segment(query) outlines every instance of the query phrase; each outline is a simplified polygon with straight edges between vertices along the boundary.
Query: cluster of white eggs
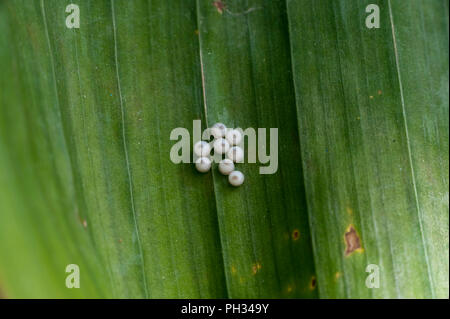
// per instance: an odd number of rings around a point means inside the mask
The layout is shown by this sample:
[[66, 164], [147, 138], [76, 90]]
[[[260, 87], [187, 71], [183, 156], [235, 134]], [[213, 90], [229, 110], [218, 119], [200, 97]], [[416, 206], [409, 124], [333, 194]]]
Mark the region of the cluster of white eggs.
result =
[[[243, 184], [244, 180], [244, 175], [242, 172], [235, 170], [235, 163], [242, 162], [244, 158], [244, 152], [242, 148], [238, 146], [242, 139], [242, 135], [237, 129], [228, 129], [223, 123], [216, 123], [211, 129], [211, 133], [214, 138], [213, 144], [212, 142], [214, 152], [221, 155], [226, 154], [226, 158], [221, 160], [218, 167], [220, 172], [224, 175], [228, 175], [229, 183], [234, 186], [239, 186]], [[194, 146], [194, 153], [199, 157], [195, 163], [197, 171], [204, 173], [210, 170], [212, 163], [209, 157], [211, 151], [211, 147], [209, 143], [205, 141], [198, 141]]]

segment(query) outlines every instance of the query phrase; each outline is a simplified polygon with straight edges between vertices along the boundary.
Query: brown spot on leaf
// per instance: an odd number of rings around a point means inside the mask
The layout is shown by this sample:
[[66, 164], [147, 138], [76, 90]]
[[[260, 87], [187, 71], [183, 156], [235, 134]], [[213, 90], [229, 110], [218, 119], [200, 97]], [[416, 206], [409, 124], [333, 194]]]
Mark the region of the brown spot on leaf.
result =
[[252, 268], [252, 272], [254, 276], [257, 272], [257, 269], [256, 265], [253, 265]]
[[218, 0], [219, 1], [215, 1], [212, 3], [215, 8], [216, 6], [217, 11], [221, 14], [222, 14], [225, 8], [225, 4], [222, 1]]
[[310, 283], [309, 289], [310, 288], [312, 290], [314, 290], [316, 288], [317, 282], [316, 277], [314, 276], [312, 276]]
[[82, 222], [83, 227], [86, 228], [87, 228], [87, 222], [85, 218]]
[[381, 89], [380, 91], [379, 89], [377, 93], [379, 94], [377, 95], [379, 95], [383, 94], [382, 93]]
[[300, 233], [298, 229], [295, 229], [292, 233], [292, 239], [295, 241], [299, 239], [300, 235]]
[[345, 252], [345, 256], [349, 256], [351, 254], [356, 251], [358, 252], [362, 252], [362, 248], [360, 238], [353, 225], [349, 225], [349, 226], [346, 231], [344, 236], [346, 247]]
[[252, 274], [255, 275], [256, 275], [256, 274], [261, 268], [262, 267], [260, 263], [256, 263], [252, 265]]

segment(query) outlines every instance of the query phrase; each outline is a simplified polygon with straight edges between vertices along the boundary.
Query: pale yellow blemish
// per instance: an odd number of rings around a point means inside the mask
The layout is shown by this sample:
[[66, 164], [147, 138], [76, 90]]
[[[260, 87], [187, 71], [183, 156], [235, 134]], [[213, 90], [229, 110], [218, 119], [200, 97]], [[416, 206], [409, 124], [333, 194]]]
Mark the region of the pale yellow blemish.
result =
[[342, 275], [342, 273], [338, 271], [338, 272], [335, 273], [335, 281], [337, 281]]
[[371, 96], [368, 97], [371, 99], [375, 98], [371, 95]]
[[236, 274], [237, 270], [236, 270], [235, 266], [231, 266], [231, 272], [232, 274]]
[[353, 215], [353, 211], [351, 207], [346, 207], [347, 214], [349, 215]]
[[87, 221], [84, 219], [82, 222], [83, 227], [86, 228], [87, 228]]
[[294, 285], [288, 285], [286, 289], [286, 292], [289, 294], [293, 292], [295, 288]]

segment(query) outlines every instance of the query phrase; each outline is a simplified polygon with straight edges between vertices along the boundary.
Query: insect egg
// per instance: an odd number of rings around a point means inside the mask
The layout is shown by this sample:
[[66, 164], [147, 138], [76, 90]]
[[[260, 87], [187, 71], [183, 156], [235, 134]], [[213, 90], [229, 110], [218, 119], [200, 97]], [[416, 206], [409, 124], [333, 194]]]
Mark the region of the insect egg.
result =
[[204, 173], [210, 170], [211, 166], [211, 161], [209, 158], [205, 157], [201, 157], [197, 159], [195, 163], [196, 169], [200, 172]]
[[220, 161], [219, 166], [219, 171], [224, 175], [228, 175], [233, 171], [234, 171], [235, 166], [232, 160], [228, 159], [224, 159]]
[[217, 123], [212, 126], [211, 132], [215, 139], [220, 138], [225, 136], [227, 128], [226, 127], [223, 123]]
[[245, 178], [243, 173], [239, 171], [234, 171], [232, 172], [231, 172], [228, 179], [229, 179], [229, 183], [233, 186], [237, 187], [243, 184]]
[[199, 157], [204, 157], [210, 154], [211, 149], [210, 144], [204, 141], [198, 141], [194, 146], [194, 153]]
[[227, 157], [235, 162], [242, 162], [244, 158], [244, 152], [242, 148], [238, 146], [234, 146], [230, 148], [227, 154]]
[[225, 153], [229, 150], [230, 146], [227, 140], [223, 138], [220, 138], [215, 140], [213, 145], [214, 149], [214, 152], [219, 154], [223, 154]]
[[237, 145], [241, 142], [242, 138], [242, 137], [241, 133], [237, 130], [235, 129], [231, 129], [233, 130], [229, 130], [226, 134], [226, 138], [230, 145]]

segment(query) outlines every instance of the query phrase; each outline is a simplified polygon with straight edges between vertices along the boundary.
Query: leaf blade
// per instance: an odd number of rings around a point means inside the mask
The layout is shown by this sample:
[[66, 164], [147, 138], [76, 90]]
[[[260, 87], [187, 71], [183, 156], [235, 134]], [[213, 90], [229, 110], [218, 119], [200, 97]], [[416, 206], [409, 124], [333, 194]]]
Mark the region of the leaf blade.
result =
[[[412, 168], [408, 154], [408, 140], [395, 60], [395, 50], [392, 40], [388, 1], [379, 1], [382, 28], [371, 30], [365, 28], [365, 8], [370, 2], [358, 2], [357, 10], [350, 4], [343, 1], [334, 2], [330, 5], [322, 0], [309, 5], [304, 1], [289, 1], [288, 5], [298, 110], [311, 223], [320, 224], [322, 229], [313, 226], [316, 262], [322, 265], [318, 270], [319, 289], [322, 297], [432, 297], [432, 292], [427, 271], [426, 250], [422, 242], [421, 219], [417, 213]], [[371, 263], [379, 264], [381, 270], [380, 275], [381, 288], [376, 290], [365, 288], [365, 267]], [[347, 237], [355, 239], [350, 230], [353, 226], [361, 246], [360, 253], [346, 256]], [[445, 220], [446, 210], [442, 209], [437, 212]], [[315, 31], [311, 33], [304, 32], [308, 24]], [[440, 265], [445, 267], [446, 263], [441, 261]]]
[[234, 190], [228, 183], [227, 178], [214, 171], [214, 183], [229, 296], [236, 298], [276, 298], [315, 297], [314, 272], [300, 163], [294, 160], [299, 158], [298, 132], [295, 121], [295, 103], [291, 78], [291, 69], [284, 1], [250, 1], [246, 2], [230, 1], [222, 2], [198, 1], [200, 42], [205, 82], [205, 92], [209, 127], [219, 121], [230, 127], [253, 128], [267, 128], [267, 139], [271, 127], [279, 128], [280, 146], [278, 171], [272, 175], [261, 175], [255, 164], [237, 164], [237, 169], [243, 171], [246, 179], [243, 185]]

